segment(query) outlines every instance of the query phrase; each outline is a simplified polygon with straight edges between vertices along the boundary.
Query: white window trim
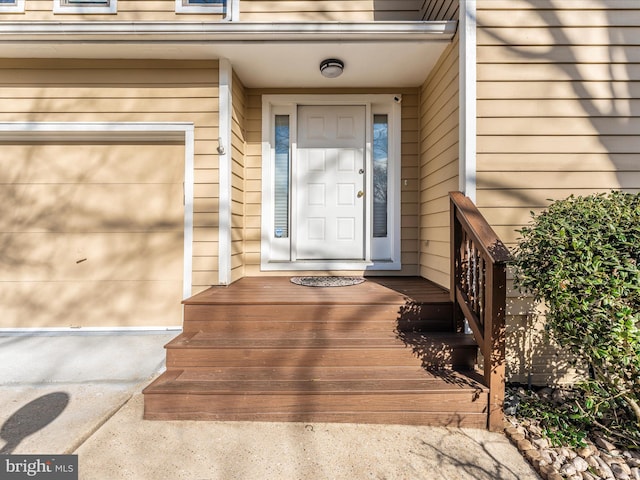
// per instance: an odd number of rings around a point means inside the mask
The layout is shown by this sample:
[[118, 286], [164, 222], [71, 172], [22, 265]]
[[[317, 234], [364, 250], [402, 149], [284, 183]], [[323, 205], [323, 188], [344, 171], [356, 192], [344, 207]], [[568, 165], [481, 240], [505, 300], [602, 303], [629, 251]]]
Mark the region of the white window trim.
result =
[[191, 294], [193, 246], [194, 172], [194, 125], [190, 123], [140, 123], [118, 122], [10, 122], [0, 124], [0, 141], [24, 141], [37, 139], [39, 141], [98, 141], [107, 139], [111, 141], [121, 140], [126, 141], [170, 141], [184, 142], [184, 236], [183, 281], [183, 299], [189, 298]]
[[0, 4], [0, 13], [24, 13], [25, 5], [25, 0], [16, 0], [16, 2], [12, 4]]
[[61, 0], [54, 0], [53, 9], [54, 14], [117, 14], [117, 0], [109, 0], [109, 4], [104, 6], [92, 5], [66, 5], [61, 3]]
[[[331, 95], [263, 95], [262, 113], [262, 188], [261, 251], [261, 270], [268, 271], [339, 270], [401, 270], [401, 119], [401, 95], [381, 94]], [[394, 209], [389, 213], [388, 236], [390, 258], [382, 260], [371, 259], [373, 236], [371, 221], [373, 198], [368, 194], [365, 212], [366, 223], [365, 240], [365, 261], [302, 261], [272, 260], [272, 247], [284, 239], [275, 239], [273, 229], [273, 190], [271, 186], [273, 181], [274, 144], [274, 133], [273, 122], [276, 114], [289, 114], [292, 128], [291, 145], [291, 163], [295, 165], [296, 138], [295, 140], [296, 113], [298, 105], [365, 105], [367, 113], [365, 158], [366, 186], [368, 192], [372, 191], [373, 182], [372, 167], [372, 144], [373, 114], [388, 114], [389, 124], [389, 197]], [[291, 205], [290, 217], [295, 218], [295, 205]], [[290, 237], [294, 239], [296, 227], [292, 225]], [[292, 196], [296, 185], [292, 184]], [[279, 248], [290, 248], [281, 244]]]
[[[182, 0], [175, 0], [175, 9], [176, 13], [194, 13], [217, 14], [225, 13], [225, 9], [224, 5], [217, 4], [207, 5], [198, 4], [190, 5], [184, 5]], [[230, 0], [227, 0], [228, 4], [227, 9], [230, 9]], [[227, 17], [230, 15], [227, 13]]]

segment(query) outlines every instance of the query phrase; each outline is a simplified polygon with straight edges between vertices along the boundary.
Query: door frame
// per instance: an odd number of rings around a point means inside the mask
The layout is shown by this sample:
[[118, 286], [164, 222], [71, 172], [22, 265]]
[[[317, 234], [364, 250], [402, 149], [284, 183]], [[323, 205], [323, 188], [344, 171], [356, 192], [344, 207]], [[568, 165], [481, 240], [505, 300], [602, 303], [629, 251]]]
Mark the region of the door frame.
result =
[[[345, 270], [401, 270], [400, 248], [401, 156], [401, 95], [385, 94], [338, 94], [334, 95], [314, 94], [298, 95], [264, 95], [262, 99], [262, 202], [261, 225], [261, 267], [262, 271]], [[365, 137], [365, 208], [364, 261], [324, 260], [298, 261], [291, 253], [296, 251], [292, 242], [295, 237], [295, 226], [292, 221], [289, 238], [276, 238], [273, 225], [274, 211], [274, 194], [273, 190], [275, 154], [275, 115], [288, 115], [290, 128], [289, 158], [291, 167], [289, 173], [290, 179], [295, 177], [297, 134], [297, 109], [299, 105], [337, 106], [356, 105], [365, 106], [366, 114]], [[388, 153], [388, 232], [386, 238], [372, 238], [373, 196], [366, 194], [373, 189], [373, 164], [372, 156], [373, 114], [387, 115], [389, 136]], [[289, 220], [296, 218], [296, 206], [290, 199], [296, 198], [295, 183], [290, 181], [289, 204]]]

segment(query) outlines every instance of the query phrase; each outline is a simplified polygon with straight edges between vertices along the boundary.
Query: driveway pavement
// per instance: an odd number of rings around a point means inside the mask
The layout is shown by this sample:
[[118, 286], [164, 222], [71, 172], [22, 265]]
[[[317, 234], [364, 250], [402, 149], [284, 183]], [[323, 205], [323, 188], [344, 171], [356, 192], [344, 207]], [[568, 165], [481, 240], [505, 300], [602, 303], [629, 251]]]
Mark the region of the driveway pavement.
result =
[[74, 453], [78, 454], [80, 478], [88, 480], [174, 480], [183, 479], [196, 480], [267, 479], [271, 480], [366, 479], [539, 480], [538, 476], [504, 436], [480, 430], [380, 425], [234, 422], [167, 422], [142, 420], [143, 402], [141, 389], [164, 368], [164, 343], [177, 335], [172, 332], [160, 334], [0, 336], [0, 454], [49, 454]]

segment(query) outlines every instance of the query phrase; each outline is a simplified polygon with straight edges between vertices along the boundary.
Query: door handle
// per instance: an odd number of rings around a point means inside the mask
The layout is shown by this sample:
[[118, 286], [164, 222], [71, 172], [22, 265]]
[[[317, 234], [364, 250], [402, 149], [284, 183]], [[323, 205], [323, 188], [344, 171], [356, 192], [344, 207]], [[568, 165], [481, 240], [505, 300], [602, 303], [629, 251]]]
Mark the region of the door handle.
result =
[[364, 193], [361, 189], [359, 192], [358, 190], [357, 197], [358, 198], [362, 198], [364, 195]]

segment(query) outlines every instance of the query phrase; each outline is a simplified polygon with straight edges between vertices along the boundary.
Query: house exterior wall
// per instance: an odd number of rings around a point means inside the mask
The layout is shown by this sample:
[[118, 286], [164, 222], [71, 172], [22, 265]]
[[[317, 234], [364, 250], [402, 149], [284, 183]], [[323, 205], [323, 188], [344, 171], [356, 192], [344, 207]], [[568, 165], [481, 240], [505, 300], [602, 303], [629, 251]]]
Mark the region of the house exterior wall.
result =
[[232, 85], [232, 162], [231, 199], [232, 203], [231, 212], [231, 226], [232, 230], [231, 237], [231, 282], [235, 281], [243, 277], [245, 273], [245, 261], [246, 240], [245, 236], [246, 216], [246, 153], [245, 149], [246, 141], [246, 121], [245, 114], [247, 99], [246, 90], [238, 76], [234, 74]]
[[[419, 20], [442, 20], [455, 14], [455, 6], [457, 0], [436, 0], [429, 2], [422, 0], [347, 0], [338, 2], [334, 0], [277, 0], [240, 0], [239, 20], [249, 22], [319, 22], [332, 21], [353, 22]], [[134, 21], [138, 22], [151, 21], [188, 22], [201, 21], [222, 21], [225, 16], [221, 13], [176, 13], [175, 0], [119, 0], [115, 14], [69, 13], [53, 13], [52, 0], [26, 0], [24, 13], [0, 13], [0, 21], [78, 21], [83, 20], [106, 21]]]
[[119, 0], [117, 6], [117, 14], [100, 14], [88, 13], [84, 14], [54, 13], [52, 0], [25, 0], [24, 13], [0, 13], [0, 21], [25, 22], [55, 21], [60, 22], [85, 21], [120, 21], [143, 22], [148, 21], [189, 22], [200, 21], [204, 22], [219, 21], [223, 19], [223, 15], [215, 13], [203, 14], [176, 14], [175, 0]]
[[354, 22], [379, 21], [419, 20], [423, 1], [419, 0], [348, 0], [336, 2], [335, 0], [316, 0], [284, 1], [262, 0], [240, 0], [240, 21], [279, 22], [320, 22], [331, 21]]
[[[640, 149], [638, 102], [640, 98], [638, 40], [640, 36], [640, 5], [632, 1], [585, 0], [578, 2], [552, 2], [536, 0], [479, 0], [477, 4], [478, 143], [477, 170], [477, 205], [507, 245], [514, 246], [518, 236], [515, 230], [530, 220], [529, 212], [542, 210], [553, 199], [562, 199], [571, 194], [583, 195], [617, 189], [633, 192], [640, 191], [640, 163], [636, 160]], [[526, 381], [530, 375], [533, 383], [569, 380], [572, 375], [565, 360], [547, 341], [527, 299], [521, 299], [511, 288], [508, 300], [508, 322], [511, 347], [522, 352], [519, 358], [510, 358], [511, 379]]]
[[[293, 272], [281, 271], [264, 272], [260, 270], [261, 210], [262, 188], [262, 95], [293, 94], [377, 94], [386, 93], [402, 95], [401, 170], [401, 178], [407, 180], [407, 186], [403, 183], [401, 195], [401, 248], [402, 270], [390, 272], [378, 272], [381, 274], [418, 275], [418, 226], [419, 195], [417, 177], [419, 169], [419, 128], [418, 105], [419, 93], [417, 89], [403, 89], [390, 90], [298, 90], [300, 91], [247, 89], [246, 130], [246, 164], [245, 247], [245, 276], [276, 275], [301, 275], [318, 273], [311, 271], [297, 271]], [[354, 274], [353, 270], [335, 273]]]
[[449, 192], [459, 189], [459, 130], [458, 126], [459, 104], [459, 72], [458, 35], [447, 49], [421, 88], [421, 121], [420, 150], [421, 154], [420, 175], [420, 275], [445, 287], [450, 288], [449, 273], [450, 269]]
[[195, 157], [193, 268], [192, 286], [195, 293], [217, 282], [218, 232], [218, 161], [216, 151], [218, 135], [218, 78], [217, 61], [105, 60], [21, 60], [0, 60], [0, 89], [3, 100], [0, 105], [0, 122], [193, 122], [195, 126]]

